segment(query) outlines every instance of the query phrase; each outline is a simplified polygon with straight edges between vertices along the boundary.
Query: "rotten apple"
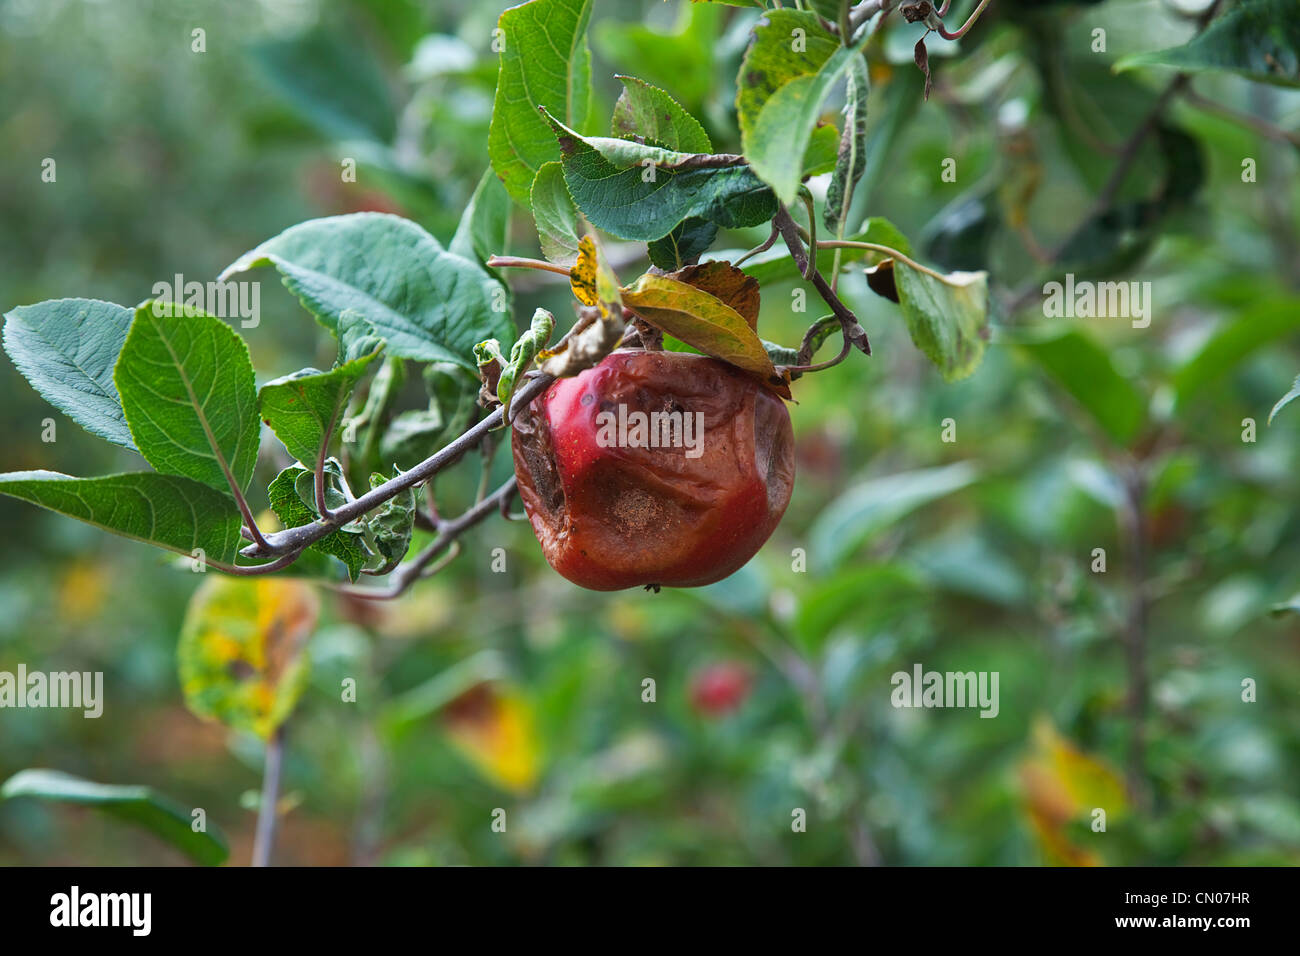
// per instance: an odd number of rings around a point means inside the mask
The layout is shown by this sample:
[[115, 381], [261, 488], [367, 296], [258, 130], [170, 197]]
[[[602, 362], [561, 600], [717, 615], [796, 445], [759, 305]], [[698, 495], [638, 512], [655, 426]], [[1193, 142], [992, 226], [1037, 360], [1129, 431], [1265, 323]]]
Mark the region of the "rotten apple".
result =
[[520, 497], [550, 566], [570, 581], [592, 590], [615, 590], [639, 585], [690, 587], [715, 583], [743, 566], [771, 535], [789, 503], [794, 477], [794, 447], [790, 417], [782, 401], [757, 379], [722, 361], [694, 354], [649, 350], [618, 350], [578, 376], [557, 381], [515, 417], [512, 444]]

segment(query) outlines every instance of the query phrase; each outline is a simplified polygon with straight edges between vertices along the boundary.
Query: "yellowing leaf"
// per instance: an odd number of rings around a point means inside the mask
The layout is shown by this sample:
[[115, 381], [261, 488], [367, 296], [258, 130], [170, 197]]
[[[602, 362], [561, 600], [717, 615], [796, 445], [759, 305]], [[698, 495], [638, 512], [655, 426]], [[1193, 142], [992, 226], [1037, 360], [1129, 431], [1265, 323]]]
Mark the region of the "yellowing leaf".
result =
[[577, 260], [569, 270], [571, 288], [578, 301], [587, 306], [597, 306], [598, 300], [596, 289], [596, 282], [598, 265], [596, 247], [593, 239], [589, 236], [583, 236], [579, 243]]
[[514, 793], [523, 793], [532, 790], [540, 775], [540, 748], [532, 708], [518, 693], [509, 689], [499, 690], [492, 684], [484, 683], [450, 704], [444, 710], [444, 725], [449, 738], [459, 752], [486, 778], [497, 786]]
[[318, 619], [319, 605], [315, 592], [301, 581], [274, 578], [253, 580], [212, 575], [195, 593], [188, 608], [178, 649], [179, 675], [188, 708], [198, 716], [268, 739], [292, 712], [304, 688], [308, 673], [308, 659], [302, 650]]
[[593, 237], [587, 234], [580, 240], [577, 260], [569, 272], [572, 289], [576, 298], [584, 305], [598, 307], [602, 316], [608, 315], [621, 301], [618, 280]]
[[731, 263], [719, 259], [707, 262], [688, 266], [669, 274], [671, 277], [710, 294], [722, 301], [744, 317], [750, 328], [756, 331], [760, 305], [760, 289], [758, 281]]
[[574, 376], [598, 363], [618, 345], [622, 338], [625, 326], [621, 296], [618, 280], [594, 237], [589, 234], [580, 240], [578, 258], [569, 273], [574, 296], [587, 308], [561, 345], [554, 349], [543, 349], [537, 353], [537, 364], [544, 373], [557, 377]]
[[788, 398], [788, 388], [778, 375], [760, 339], [745, 317], [725, 302], [701, 289], [669, 276], [646, 274], [622, 290], [624, 304], [647, 322], [701, 351], [738, 367], [756, 376]]
[[60, 576], [57, 591], [58, 597], [56, 606], [60, 618], [70, 623], [81, 623], [92, 619], [100, 610], [107, 595], [110, 582], [107, 570], [102, 566], [93, 562], [80, 560], [71, 564]]
[[1123, 783], [1118, 773], [1103, 761], [1085, 754], [1057, 732], [1047, 720], [1040, 720], [1035, 724], [1033, 753], [1020, 766], [1020, 779], [1030, 824], [1049, 863], [1056, 865], [1089, 866], [1101, 865], [1101, 859], [1093, 849], [1075, 844], [1067, 827], [1075, 821], [1090, 820], [1094, 809], [1104, 809], [1108, 824], [1126, 812], [1127, 804]]

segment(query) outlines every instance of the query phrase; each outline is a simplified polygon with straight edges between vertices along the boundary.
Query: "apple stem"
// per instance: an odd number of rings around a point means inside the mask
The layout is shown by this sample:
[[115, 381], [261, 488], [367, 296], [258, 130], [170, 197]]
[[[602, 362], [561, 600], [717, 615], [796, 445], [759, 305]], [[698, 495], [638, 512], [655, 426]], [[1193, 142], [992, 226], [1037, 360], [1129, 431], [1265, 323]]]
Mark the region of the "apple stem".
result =
[[523, 257], [501, 256], [492, 255], [488, 260], [486, 266], [496, 268], [524, 268], [555, 273], [568, 277], [571, 270], [567, 267], [546, 261]]

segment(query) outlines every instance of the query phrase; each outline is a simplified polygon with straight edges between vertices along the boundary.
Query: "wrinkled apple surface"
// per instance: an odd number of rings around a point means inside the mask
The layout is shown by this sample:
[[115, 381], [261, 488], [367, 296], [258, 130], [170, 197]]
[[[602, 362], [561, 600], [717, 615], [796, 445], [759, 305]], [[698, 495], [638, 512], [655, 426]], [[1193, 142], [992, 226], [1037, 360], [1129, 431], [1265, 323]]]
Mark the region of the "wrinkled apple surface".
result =
[[616, 590], [640, 585], [699, 586], [716, 582], [742, 567], [771, 535], [789, 503], [794, 477], [794, 448], [790, 417], [782, 401], [753, 378], [721, 361], [694, 354], [620, 349], [577, 377], [560, 380], [515, 417], [512, 446], [521, 499], [547, 560], [556, 571], [574, 583], [595, 590]]

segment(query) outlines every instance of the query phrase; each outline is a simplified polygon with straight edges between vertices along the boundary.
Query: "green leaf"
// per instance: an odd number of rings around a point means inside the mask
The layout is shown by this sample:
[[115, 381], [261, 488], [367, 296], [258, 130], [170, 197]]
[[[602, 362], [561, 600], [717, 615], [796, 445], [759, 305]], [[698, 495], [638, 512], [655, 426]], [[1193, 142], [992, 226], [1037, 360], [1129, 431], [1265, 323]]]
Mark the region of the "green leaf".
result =
[[666, 271], [676, 271], [698, 259], [711, 246], [717, 235], [718, 227], [715, 223], [692, 217], [678, 224], [668, 235], [648, 243], [648, 255], [654, 265]]
[[[399, 564], [409, 549], [416, 509], [416, 489], [413, 485], [387, 501], [378, 509], [365, 516], [366, 542], [377, 559], [372, 562], [371, 573], [378, 575], [387, 574]], [[384, 484], [389, 479], [379, 472], [370, 475], [370, 485], [372, 490]], [[401, 475], [400, 469], [394, 468], [393, 479]]]
[[909, 553], [908, 558], [923, 574], [929, 584], [997, 604], [1012, 606], [1023, 603], [1032, 590], [1017, 565], [991, 544], [986, 533], [978, 529], [956, 531], [928, 540]]
[[[314, 473], [297, 465], [282, 470], [267, 488], [270, 507], [285, 528], [299, 527], [314, 522], [317, 517], [316, 512], [306, 504], [297, 489], [298, 482], [306, 474], [308, 483], [314, 480]], [[369, 559], [357, 533], [339, 530], [331, 533], [309, 546], [307, 551], [336, 558], [346, 567], [350, 581], [355, 582]]]
[[1253, 80], [1289, 87], [1300, 87], [1300, 14], [1294, 0], [1245, 0], [1218, 18], [1204, 31], [1182, 46], [1122, 58], [1115, 66], [1116, 72], [1149, 65], [1173, 67], [1185, 71], [1222, 70], [1238, 74]]
[[754, 38], [743, 59], [737, 79], [737, 112], [741, 130], [743, 151], [759, 177], [772, 186], [782, 203], [794, 202], [803, 172], [802, 158], [819, 120], [822, 103], [860, 54], [860, 47], [845, 48], [823, 28], [815, 14], [785, 9], [769, 11], [754, 33]]
[[828, 230], [838, 236], [842, 236], [850, 211], [854, 191], [865, 170], [866, 156], [869, 80], [865, 61], [856, 57], [849, 68], [846, 102], [844, 109], [845, 123], [839, 142], [835, 168], [825, 201], [824, 222]]
[[859, 208], [871, 208], [879, 195], [878, 189], [891, 186], [891, 179], [885, 171], [901, 132], [915, 114], [914, 104], [922, 97], [924, 80], [920, 70], [894, 69], [882, 92], [884, 101], [878, 112], [883, 115], [873, 126], [867, 144], [862, 186], [858, 201]]
[[481, 382], [475, 376], [454, 365], [434, 363], [425, 367], [422, 374], [426, 391], [430, 397], [430, 408], [437, 408], [447, 425], [449, 437], [459, 436], [472, 419], [476, 418], [477, 396]]
[[744, 316], [722, 300], [702, 290], [672, 277], [647, 273], [622, 290], [623, 304], [654, 326], [709, 355], [716, 357], [758, 376], [766, 382], [773, 382], [777, 377], [773, 365], [757, 335]]
[[840, 9], [840, 0], [806, 0], [806, 2], [794, 5], [800, 8], [810, 8], [814, 11], [820, 14], [827, 20], [831, 22], [835, 22]]
[[620, 238], [649, 241], [664, 237], [679, 223], [691, 216], [708, 220], [724, 228], [740, 228], [768, 222], [776, 212], [775, 196], [746, 165], [709, 166], [711, 159], [700, 154], [687, 154], [610, 138], [584, 138], [552, 118], [563, 158], [565, 181], [576, 204], [592, 225]]
[[337, 337], [338, 345], [334, 368], [368, 355], [381, 348], [386, 344], [363, 315], [355, 310], [344, 310], [340, 315]]
[[130, 450], [135, 448], [113, 379], [113, 370], [130, 326], [134, 311], [112, 303], [97, 300], [69, 298], [18, 307], [7, 313], [3, 336], [4, 348], [20, 372], [45, 399], [88, 431]]
[[[1159, 93], [1130, 75], [1118, 75], [1085, 44], [1070, 43], [1066, 18], [1048, 15], [1021, 18], [1020, 26], [1026, 33], [1026, 49], [1038, 74], [1044, 105], [1055, 121], [1060, 145], [1090, 192], [1101, 194], [1112, 171], [1110, 164], [1097, 162], [1097, 157], [1132, 139], [1149, 121]], [[1137, 137], [1142, 142], [1128, 170], [1108, 206], [1090, 219], [1058, 254], [1056, 277], [1071, 272], [1078, 278], [1106, 279], [1132, 269], [1150, 250], [1162, 232], [1163, 220], [1195, 194], [1205, 173], [1200, 141], [1173, 130], [1161, 123], [1155, 136]], [[1024, 157], [1018, 174], [1002, 176], [1000, 207], [1012, 217], [1022, 213], [1035, 178], [1042, 174], [1038, 159]], [[939, 260], [950, 268], [979, 268], [985, 263], [974, 265]], [[972, 234], [967, 252], [975, 252], [980, 238]], [[1000, 214], [987, 207], [984, 213], [990, 221]]]
[[1206, 174], [1206, 161], [1200, 141], [1179, 129], [1162, 124], [1156, 128], [1154, 139], [1164, 176], [1158, 188], [1150, 197], [1114, 203], [1091, 218], [1072, 237], [1058, 255], [1054, 274], [1074, 273], [1078, 277], [1105, 277], [1128, 270], [1145, 256], [1162, 233], [1161, 227], [1167, 216], [1187, 207], [1204, 183]]
[[[371, 381], [367, 391], [365, 402], [358, 413], [344, 421], [343, 430], [345, 435], [360, 440], [360, 448], [354, 451], [350, 464], [355, 469], [361, 469], [363, 475], [376, 466], [376, 455], [382, 435], [397, 401], [406, 378], [405, 360], [387, 358]], [[358, 429], [365, 429], [359, 436]]]
[[[850, 238], [854, 241], [866, 242], [889, 247], [908, 256], [912, 256], [912, 246], [906, 236], [889, 220], [883, 217], [872, 217], [863, 222], [860, 231]], [[882, 253], [866, 251], [868, 257], [880, 257]]]
[[[396, 566], [408, 550], [413, 530], [416, 507], [416, 490], [411, 486], [377, 508], [339, 528], [312, 545], [307, 550], [334, 557], [345, 565], [351, 580], [355, 581], [362, 571], [375, 575], [385, 575]], [[282, 471], [267, 489], [272, 508], [287, 528], [309, 524], [319, 517], [316, 497], [314, 472], [295, 465]], [[324, 465], [324, 498], [328, 509], [337, 510], [351, 500], [351, 493], [346, 493], [341, 464], [331, 457]], [[370, 489], [376, 488], [388, 480], [383, 474], [374, 473], [369, 476]], [[400, 476], [400, 469], [394, 468], [394, 477]]]
[[482, 176], [462, 216], [455, 234], [448, 247], [448, 251], [465, 259], [483, 264], [493, 255], [505, 254], [507, 248], [510, 219], [510, 197], [490, 167]]
[[[811, 347], [810, 357], [815, 356], [827, 339], [841, 330], [838, 318], [832, 314], [824, 316], [811, 326], [808, 340]], [[775, 365], [791, 365], [800, 364], [800, 351], [802, 347], [788, 347], [762, 339], [763, 347]]]
[[368, 354], [352, 360], [326, 372], [308, 368], [268, 383], [257, 392], [261, 416], [293, 457], [313, 469], [319, 457], [328, 452], [328, 445], [348, 404], [357, 383], [380, 352], [377, 348]]
[[949, 270], [976, 271], [988, 267], [995, 234], [1002, 223], [1002, 217], [997, 195], [996, 185], [979, 187], [954, 201], [939, 211], [924, 227], [920, 239], [928, 259]]
[[1178, 409], [1184, 409], [1199, 396], [1212, 394], [1210, 387], [1245, 359], [1267, 345], [1294, 334], [1300, 327], [1300, 301], [1289, 297], [1278, 297], [1253, 304], [1231, 319], [1224, 321], [1198, 351], [1178, 370], [1173, 380]]
[[0, 799], [23, 797], [94, 807], [110, 815], [148, 830], [201, 865], [217, 865], [225, 861], [229, 854], [228, 844], [220, 828], [208, 822], [205, 831], [195, 832], [192, 813], [168, 797], [147, 786], [109, 785], [94, 782], [55, 770], [43, 769], [26, 769], [14, 774], [0, 788]]
[[368, 54], [356, 35], [345, 37], [323, 29], [318, 29], [284, 40], [264, 41], [253, 46], [251, 53], [258, 67], [276, 90], [327, 136], [334, 139], [368, 139], [389, 144], [395, 137], [397, 122], [390, 89], [379, 64]]
[[498, 24], [503, 42], [488, 142], [492, 166], [514, 200], [527, 207], [532, 183], [542, 165], [559, 157], [555, 141], [538, 107], [562, 117], [570, 127], [585, 127], [591, 97], [590, 54], [586, 40], [592, 0], [532, 0], [502, 12]]
[[405, 411], [393, 418], [383, 435], [380, 445], [380, 459], [409, 468], [426, 458], [464, 431], [476, 416], [478, 392], [481, 384], [478, 379], [459, 367], [446, 363], [433, 363], [425, 367], [422, 375], [430, 400], [428, 408]]
[[819, 514], [809, 531], [809, 556], [818, 567], [828, 570], [838, 567], [872, 537], [919, 508], [971, 485], [977, 478], [976, 468], [968, 462], [959, 462], [948, 465], [889, 475], [869, 480], [848, 489]]
[[[809, 359], [813, 358], [832, 335], [840, 331], [840, 320], [831, 312], [811, 324], [805, 335], [810, 346]], [[802, 364], [800, 353], [803, 343], [798, 347], [779, 345], [775, 342], [769, 342], [764, 338], [762, 347], [775, 365], [791, 365]]]
[[570, 144], [565, 141], [575, 139], [591, 148], [616, 167], [622, 169], [633, 167], [639, 172], [648, 167], [654, 167], [656, 172], [662, 169], [676, 171], [705, 168], [734, 167], [743, 165], [743, 159], [733, 158], [718, 159], [711, 154], [692, 153], [665, 148], [616, 137], [584, 137], [547, 113], [551, 123], [553, 131], [560, 143], [562, 160], [568, 157]]
[[666, 92], [641, 80], [625, 75], [616, 75], [625, 88], [615, 105], [611, 126], [613, 135], [625, 138], [640, 137], [648, 144], [689, 153], [712, 153], [713, 146], [702, 125]]
[[529, 327], [515, 342], [508, 357], [501, 352], [500, 343], [493, 339], [475, 345], [475, 356], [484, 383], [490, 380], [485, 367], [494, 365], [497, 378], [497, 395], [501, 405], [509, 408], [517, 380], [532, 363], [539, 353], [548, 343], [554, 328], [554, 316], [545, 309], [536, 308]]
[[[1159, 94], [1129, 75], [1116, 75], [1108, 62], [1086, 46], [1072, 45], [1066, 20], [1060, 16], [1023, 17], [1027, 55], [1036, 70], [1043, 93], [1043, 106], [1054, 121], [1060, 146], [1090, 192], [1100, 192], [1111, 173], [1110, 165], [1097, 162], [1098, 153], [1128, 140], [1147, 119]], [[1120, 196], [1124, 201], [1153, 188], [1158, 178], [1155, 145], [1149, 142], [1143, 145], [1131, 173], [1127, 175]]]
[[223, 271], [221, 278], [260, 266], [273, 265], [282, 275], [285, 284], [323, 325], [337, 333], [341, 313], [350, 309], [360, 313], [387, 342], [388, 355], [427, 361], [450, 361], [473, 371], [472, 345], [491, 336], [512, 342], [515, 331], [507, 310], [505, 288], [475, 263], [447, 251], [419, 225], [399, 217], [377, 213], [358, 213], [309, 221], [296, 225], [247, 253]]
[[1093, 340], [1078, 332], [1070, 331], [1052, 340], [1022, 345], [1024, 351], [1043, 367], [1084, 409], [1117, 445], [1126, 446], [1140, 434], [1146, 421], [1146, 402], [1136, 386], [1116, 370], [1109, 355]]
[[207, 558], [229, 564], [235, 561], [239, 547], [245, 543], [240, 536], [241, 518], [231, 497], [200, 482], [183, 477], [145, 472], [86, 478], [77, 478], [49, 471], [29, 471], [0, 474], [0, 492], [120, 535], [188, 556], [200, 548]]
[[729, 13], [713, 3], [691, 3], [676, 4], [677, 17], [670, 27], [605, 16], [597, 22], [595, 32], [598, 50], [605, 63], [635, 65], [636, 71], [650, 82], [668, 91], [689, 111], [702, 115], [716, 92], [719, 80], [716, 64], [728, 55], [719, 29]]
[[792, 365], [797, 364], [798, 356], [798, 348], [784, 346], [762, 338], [761, 343], [770, 360], [775, 365]]
[[387, 733], [395, 733], [415, 723], [425, 720], [453, 701], [486, 682], [499, 680], [509, 675], [508, 667], [500, 652], [494, 649], [485, 649], [461, 660], [422, 683], [389, 699], [384, 703], [379, 722]]
[[443, 444], [448, 425], [439, 409], [431, 407], [404, 411], [394, 417], [381, 438], [380, 455], [383, 460], [391, 460], [409, 467], [429, 456]]
[[892, 267], [901, 310], [913, 342], [938, 368], [946, 381], [953, 381], [969, 375], [980, 365], [989, 335], [987, 273], [953, 272], [941, 278], [894, 258]]
[[[344, 491], [345, 486], [341, 462], [331, 456], [324, 464], [324, 483], [323, 494], [327, 507], [332, 510], [342, 508], [351, 499], [351, 495]], [[302, 502], [318, 516], [314, 479], [314, 472], [303, 469], [306, 474], [297, 474], [295, 478], [295, 490]], [[342, 529], [355, 533], [361, 533], [364, 516], [344, 525]]]
[[257, 462], [260, 432], [253, 369], [246, 344], [231, 328], [218, 319], [187, 306], [157, 301], [139, 306], [115, 367], [114, 378], [134, 441], [144, 458], [159, 472], [189, 477], [219, 489], [247, 489]]
[[312, 587], [304, 582], [280, 577], [249, 578], [209, 576], [192, 597], [186, 613], [177, 650], [179, 676], [187, 707], [199, 717], [268, 739], [291, 714], [307, 684], [310, 666], [305, 649], [319, 617], [319, 602]]
[[579, 244], [579, 233], [578, 213], [564, 180], [564, 169], [559, 161], [545, 163], [539, 170], [531, 189], [531, 206], [542, 252], [549, 261], [571, 266], [577, 259]]
[[831, 123], [815, 126], [801, 161], [801, 178], [833, 172], [837, 163], [840, 140], [840, 131]]
[[814, 586], [802, 597], [793, 625], [794, 634], [803, 649], [810, 654], [819, 654], [833, 631], [845, 618], [870, 615], [874, 622], [891, 616], [913, 614], [924, 593], [921, 580], [912, 570], [900, 565], [887, 563], [848, 567]]
[[1268, 424], [1271, 424], [1278, 412], [1288, 405], [1298, 397], [1300, 397], [1300, 376], [1297, 376], [1291, 388], [1273, 407], [1270, 412], [1268, 419]]

